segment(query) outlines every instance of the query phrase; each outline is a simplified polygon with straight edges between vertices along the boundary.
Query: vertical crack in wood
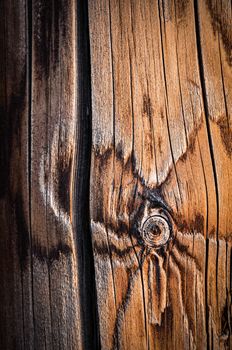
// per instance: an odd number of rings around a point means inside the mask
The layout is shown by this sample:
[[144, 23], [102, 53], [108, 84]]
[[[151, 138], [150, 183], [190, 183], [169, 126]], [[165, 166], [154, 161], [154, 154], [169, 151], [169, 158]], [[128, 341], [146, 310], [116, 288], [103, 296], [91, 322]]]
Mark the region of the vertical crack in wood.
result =
[[81, 309], [81, 315], [83, 323], [83, 334], [82, 334], [84, 350], [100, 349], [99, 342], [98, 315], [97, 310], [96, 291], [92, 244], [91, 239], [89, 204], [90, 176], [92, 133], [91, 118], [92, 114], [91, 107], [91, 76], [90, 55], [88, 6], [87, 2], [77, 1], [77, 2], [77, 60], [77, 112], [79, 116], [77, 119], [77, 131], [76, 135], [77, 141], [77, 150], [76, 158], [74, 162], [77, 166], [76, 173], [74, 177], [74, 192], [73, 205], [74, 217], [77, 233], [78, 267], [80, 279], [78, 288], [79, 290]]
[[[216, 271], [218, 271], [218, 265], [219, 243], [219, 235], [218, 231], [219, 225], [219, 193], [217, 176], [216, 165], [214, 157], [214, 153], [209, 120], [210, 119], [206, 89], [205, 81], [204, 66], [202, 50], [201, 45], [201, 37], [200, 28], [199, 11], [198, 0], [194, 0], [195, 29], [196, 37], [196, 41], [198, 61], [200, 79], [202, 91], [202, 95], [204, 111], [208, 138], [211, 160], [214, 178], [215, 191], [216, 195], [216, 236], [217, 242], [216, 265]], [[208, 271], [209, 249], [209, 244], [208, 233], [207, 231], [206, 244], [206, 255], [205, 264], [206, 262], [205, 271], [205, 292], [206, 322], [207, 344], [207, 349], [211, 348], [210, 347], [209, 322], [208, 297]], [[216, 293], [218, 293], [217, 282], [218, 275], [216, 272]]]

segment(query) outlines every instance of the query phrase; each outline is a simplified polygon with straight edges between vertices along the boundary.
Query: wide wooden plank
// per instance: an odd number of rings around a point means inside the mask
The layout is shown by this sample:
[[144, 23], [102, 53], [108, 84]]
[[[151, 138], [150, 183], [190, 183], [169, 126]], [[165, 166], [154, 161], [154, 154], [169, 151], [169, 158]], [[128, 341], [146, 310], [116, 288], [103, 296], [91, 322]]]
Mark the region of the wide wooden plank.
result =
[[[177, 1], [89, 0], [89, 15], [92, 81], [92, 132], [93, 136], [91, 178], [91, 221], [95, 266], [101, 347], [105, 349], [228, 349], [231, 343], [231, 222], [229, 197], [231, 182], [230, 131], [225, 124], [213, 132], [210, 119], [217, 118], [215, 107], [209, 107], [212, 99], [229, 113], [229, 102], [225, 108], [224, 95], [230, 100], [230, 77], [231, 19], [229, 6], [223, 0], [220, 9], [214, 10], [215, 4], [203, 1]], [[220, 54], [222, 64], [221, 70], [216, 71], [210, 63]], [[220, 80], [223, 73], [224, 91], [217, 91]], [[220, 45], [214, 45], [214, 35], [219, 37]], [[220, 32], [218, 27], [223, 22], [223, 34], [215, 34]], [[207, 81], [214, 93], [208, 88]]]

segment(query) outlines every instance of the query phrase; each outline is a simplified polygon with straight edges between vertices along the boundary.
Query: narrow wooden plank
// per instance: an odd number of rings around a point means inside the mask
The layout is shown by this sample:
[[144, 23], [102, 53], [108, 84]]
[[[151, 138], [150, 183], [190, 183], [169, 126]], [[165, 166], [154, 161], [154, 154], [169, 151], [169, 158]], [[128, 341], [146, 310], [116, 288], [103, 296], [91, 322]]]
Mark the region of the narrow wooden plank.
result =
[[29, 62], [28, 49], [28, 29], [27, 3], [23, 0], [18, 1], [1, 1], [0, 18], [0, 49], [1, 53], [0, 58], [1, 75], [0, 86], [0, 121], [1, 127], [0, 144], [0, 182], [1, 186], [0, 201], [0, 223], [1, 228], [0, 241], [0, 274], [1, 278], [0, 299], [0, 348], [5, 349], [33, 349], [34, 328], [33, 319], [33, 308], [31, 278], [31, 258], [29, 250], [30, 233], [29, 182], [28, 152], [29, 142], [28, 132], [29, 96], [28, 90], [29, 86], [28, 68]]
[[32, 83], [31, 99], [32, 103], [31, 112], [31, 225], [32, 235], [34, 306], [36, 337], [36, 342], [42, 348], [83, 348], [81, 309], [79, 295], [79, 283], [77, 235], [74, 225], [73, 211], [76, 207], [74, 201], [74, 164], [76, 167], [77, 147], [76, 133], [77, 121], [77, 108], [82, 107], [77, 102], [77, 48], [77, 13], [78, 9], [76, 1], [53, 1], [33, 0], [32, 5]]
[[215, 186], [217, 193], [217, 224], [213, 233], [209, 234], [209, 239], [213, 239], [214, 244], [209, 246], [208, 259], [208, 285], [207, 292], [208, 314], [208, 336], [209, 346], [215, 349], [228, 348], [232, 348], [231, 323], [231, 273], [231, 262], [232, 230], [232, 219], [231, 214], [232, 206], [230, 198], [232, 187], [232, 106], [231, 102], [232, 94], [232, 14], [231, 1], [223, 1], [219, 2], [216, 1], [196, 2], [196, 14], [198, 30], [198, 44], [199, 60], [202, 66], [201, 76], [204, 95], [205, 108], [208, 124], [208, 132], [211, 143], [211, 151], [214, 168]]
[[[206, 65], [200, 58], [202, 36], [199, 41], [199, 10], [202, 27], [206, 26], [205, 33], [205, 45], [215, 44], [211, 37], [209, 44], [206, 36], [211, 27], [203, 21], [209, 6], [202, 1], [199, 6], [193, 1], [131, 1], [98, 0], [89, 2], [89, 14], [92, 78], [92, 130], [93, 136], [91, 178], [91, 224], [95, 264], [101, 345], [102, 349], [185, 349], [228, 348], [231, 341], [230, 302], [231, 248], [231, 228], [228, 201], [228, 190], [231, 185], [230, 173], [232, 169], [230, 161], [220, 162], [222, 142], [215, 137], [213, 152], [207, 111], [205, 107], [205, 88], [201, 69]], [[229, 95], [230, 73], [228, 67], [223, 70]], [[217, 78], [208, 78], [213, 89], [217, 90]], [[164, 239], [167, 232], [169, 236], [167, 243], [159, 246], [159, 239]], [[206, 95], [214, 100], [213, 94], [208, 90]], [[222, 225], [218, 237], [217, 230], [219, 221]], [[225, 26], [225, 32], [229, 27], [230, 16]], [[215, 163], [215, 149], [219, 160]], [[212, 51], [218, 55], [218, 46]], [[218, 192], [222, 196], [218, 205]], [[149, 226], [143, 230], [144, 222]], [[217, 182], [222, 184], [219, 191]], [[231, 142], [227, 139], [227, 148]], [[217, 22], [217, 17], [210, 20]]]

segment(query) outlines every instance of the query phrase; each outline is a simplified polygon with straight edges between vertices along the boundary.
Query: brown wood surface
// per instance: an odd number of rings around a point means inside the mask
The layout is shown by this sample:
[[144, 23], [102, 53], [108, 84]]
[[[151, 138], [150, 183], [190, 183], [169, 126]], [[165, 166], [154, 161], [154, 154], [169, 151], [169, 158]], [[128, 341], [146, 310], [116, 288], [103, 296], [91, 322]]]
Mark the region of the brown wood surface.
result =
[[[231, 29], [231, 1], [135, 1], [98, 0], [89, 2], [89, 14], [92, 84], [92, 136], [91, 197], [91, 223], [93, 242], [100, 330], [102, 349], [228, 349], [232, 347], [231, 328], [231, 251], [232, 212], [231, 197], [232, 175], [231, 150], [232, 140], [231, 107], [232, 88], [231, 57], [232, 30]], [[140, 226], [146, 216], [158, 213], [166, 217], [173, 230], [169, 243], [159, 249], [150, 248], [146, 241], [141, 239]]]
[[90, 146], [90, 101], [88, 51], [87, 8], [82, 1], [4, 0], [0, 2], [1, 32], [1, 84], [1, 132], [0, 221], [1, 228], [0, 241], [0, 276], [1, 281], [0, 322], [1, 326], [0, 339], [0, 349], [71, 349], [94, 348], [95, 321], [93, 301], [91, 250], [91, 243], [88, 222], [88, 187]]
[[0, 349], [62, 349], [143, 350], [232, 349], [232, 161], [232, 4], [229, 0], [0, 0], [0, 318]]

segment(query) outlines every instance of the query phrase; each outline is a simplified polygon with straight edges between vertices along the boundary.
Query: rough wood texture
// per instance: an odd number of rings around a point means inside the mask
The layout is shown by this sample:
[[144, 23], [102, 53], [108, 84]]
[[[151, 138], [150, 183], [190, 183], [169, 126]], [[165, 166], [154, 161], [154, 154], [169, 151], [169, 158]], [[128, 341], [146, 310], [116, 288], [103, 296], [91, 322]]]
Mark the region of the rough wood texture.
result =
[[[143, 1], [89, 0], [89, 16], [92, 82], [92, 125], [91, 222], [94, 252], [101, 345], [103, 349], [228, 349], [232, 347], [231, 326], [231, 247], [232, 229], [230, 197], [232, 182], [231, 144], [232, 140], [231, 107], [232, 88], [231, 55], [232, 32], [231, 25], [231, 1], [163, 1], [149, 0]], [[167, 244], [157, 249], [151, 248], [141, 236], [140, 227], [143, 219], [155, 213], [161, 215], [166, 219], [172, 229], [171, 238]]]
[[1, 307], [0, 314], [0, 349], [94, 349], [94, 317], [92, 281], [94, 277], [91, 266], [91, 243], [88, 224], [88, 182], [90, 147], [90, 90], [89, 81], [87, 9], [83, 2], [71, 0], [65, 1], [26, 0], [14, 1], [3, 0], [0, 5], [1, 31], [1, 82], [0, 86], [1, 122], [0, 134], [1, 150], [0, 159], [1, 163], [0, 178], [1, 185], [0, 216], [1, 227], [0, 244]]
[[232, 203], [230, 199], [232, 190], [232, 6], [229, 0], [1, 0], [0, 5], [0, 263], [0, 350], [30, 349], [175, 350], [232, 349]]

